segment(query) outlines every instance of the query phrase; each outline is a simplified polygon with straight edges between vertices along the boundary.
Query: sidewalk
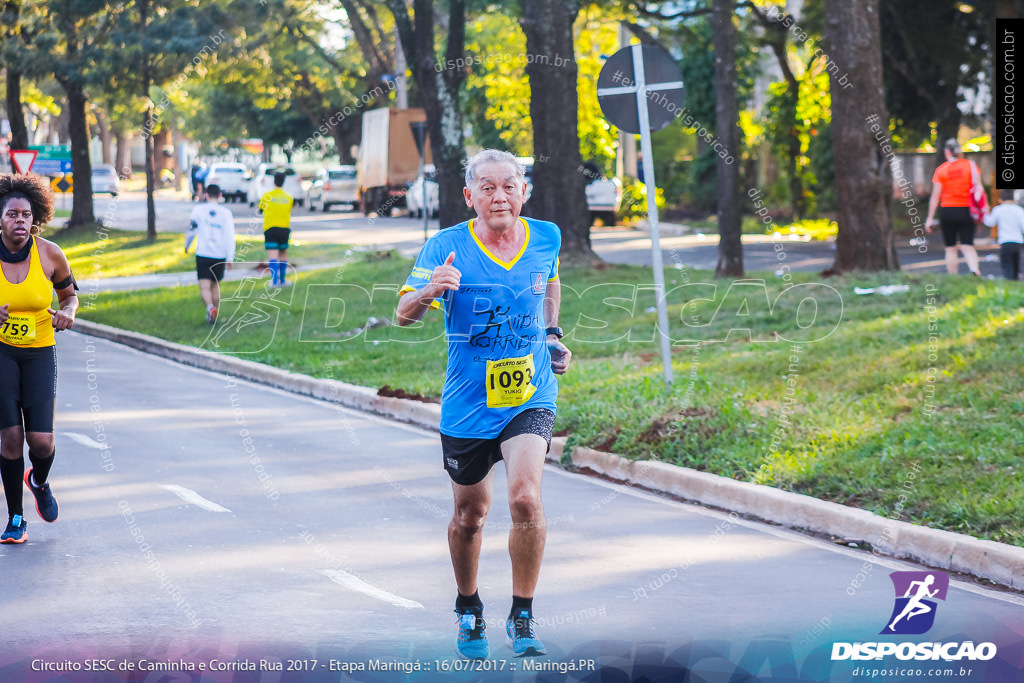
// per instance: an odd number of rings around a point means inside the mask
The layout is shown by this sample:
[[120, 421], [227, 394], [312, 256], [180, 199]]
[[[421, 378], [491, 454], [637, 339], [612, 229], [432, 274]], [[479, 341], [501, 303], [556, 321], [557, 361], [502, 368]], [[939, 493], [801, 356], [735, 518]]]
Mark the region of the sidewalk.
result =
[[[165, 287], [194, 286], [197, 282], [196, 271], [182, 271], [182, 272], [103, 278], [96, 278], [80, 281], [79, 285], [82, 291], [88, 292], [111, 291], [126, 291]], [[270, 278], [265, 267], [257, 269], [256, 263], [235, 263], [233, 268], [225, 270], [224, 281], [235, 281], [254, 276]], [[295, 273], [321, 269], [342, 267], [345, 262], [332, 262], [328, 263], [312, 263], [294, 267]]]

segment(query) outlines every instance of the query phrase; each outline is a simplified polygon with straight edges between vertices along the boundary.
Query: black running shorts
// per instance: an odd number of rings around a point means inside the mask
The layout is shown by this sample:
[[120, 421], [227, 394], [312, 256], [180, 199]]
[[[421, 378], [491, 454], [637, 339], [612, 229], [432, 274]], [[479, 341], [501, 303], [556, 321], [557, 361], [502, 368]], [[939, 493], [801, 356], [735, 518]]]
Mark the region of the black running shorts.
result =
[[56, 387], [56, 347], [52, 345], [47, 347], [23, 348], [0, 342], [0, 430], [23, 425], [26, 432], [53, 433]]
[[940, 207], [939, 214], [939, 221], [943, 236], [945, 247], [953, 247], [957, 245], [958, 240], [961, 245], [973, 245], [976, 227], [968, 207]]
[[196, 267], [198, 279], [202, 279], [213, 280], [218, 282], [224, 279], [226, 260], [207, 257], [196, 255]]
[[510, 421], [496, 438], [487, 439], [451, 437], [442, 433], [441, 438], [444, 467], [453, 481], [458, 484], [467, 486], [477, 484], [485, 478], [494, 464], [502, 460], [501, 443], [521, 434], [535, 434], [544, 438], [549, 448], [555, 417], [554, 413], [543, 408], [526, 409]]
[[290, 228], [277, 227], [269, 228], [264, 231], [265, 249], [286, 250], [289, 246]]

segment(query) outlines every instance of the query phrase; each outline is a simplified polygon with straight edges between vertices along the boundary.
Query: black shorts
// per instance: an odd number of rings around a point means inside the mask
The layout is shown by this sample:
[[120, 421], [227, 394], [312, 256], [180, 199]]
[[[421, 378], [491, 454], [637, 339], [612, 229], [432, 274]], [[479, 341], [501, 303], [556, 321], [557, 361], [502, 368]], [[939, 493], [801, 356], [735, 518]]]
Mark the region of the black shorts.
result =
[[286, 250], [289, 245], [290, 228], [276, 227], [265, 229], [264, 236], [266, 249]]
[[219, 281], [223, 280], [226, 263], [226, 259], [220, 259], [201, 256], [196, 255], [196, 268], [198, 279], [203, 279]]
[[955, 247], [959, 238], [959, 244], [973, 246], [976, 228], [975, 224], [968, 207], [940, 207], [939, 214], [939, 221], [943, 236], [945, 247]]
[[0, 426], [0, 430], [23, 425], [26, 432], [53, 433], [57, 371], [55, 346], [39, 347], [18, 347], [0, 342]]
[[540, 408], [526, 409], [511, 420], [496, 438], [464, 438], [448, 436], [442, 433], [441, 438], [444, 467], [453, 482], [462, 485], [473, 485], [483, 480], [495, 463], [502, 460], [501, 443], [521, 434], [535, 434], [542, 437], [550, 445], [555, 416], [551, 410]]

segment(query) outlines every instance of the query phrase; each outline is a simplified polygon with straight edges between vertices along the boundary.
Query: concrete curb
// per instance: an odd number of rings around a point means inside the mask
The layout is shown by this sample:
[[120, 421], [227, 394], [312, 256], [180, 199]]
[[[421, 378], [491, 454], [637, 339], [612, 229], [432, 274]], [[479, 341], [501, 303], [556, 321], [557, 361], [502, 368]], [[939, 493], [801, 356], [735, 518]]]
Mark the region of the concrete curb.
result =
[[[614, 454], [577, 447], [566, 453], [566, 437], [554, 437], [547, 460], [558, 465], [567, 460], [576, 467], [587, 468], [610, 478], [785, 526], [869, 542], [875, 554], [917, 561], [936, 568], [969, 574], [1018, 590], [1024, 589], [1024, 548], [978, 539], [969, 536], [886, 518], [874, 513], [762, 485], [745, 482], [656, 461], [631, 461]], [[373, 389], [327, 379], [319, 379], [227, 355], [219, 354], [79, 319], [74, 328], [79, 332], [108, 340], [195, 367], [242, 377], [248, 380], [435, 430], [440, 426], [440, 405], [380, 396]]]

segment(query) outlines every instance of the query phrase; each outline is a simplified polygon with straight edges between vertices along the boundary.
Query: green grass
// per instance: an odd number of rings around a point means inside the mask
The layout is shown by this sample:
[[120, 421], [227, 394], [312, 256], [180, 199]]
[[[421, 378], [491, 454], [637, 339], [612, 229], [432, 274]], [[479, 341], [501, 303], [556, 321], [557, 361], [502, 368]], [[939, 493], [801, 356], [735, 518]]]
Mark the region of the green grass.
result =
[[[190, 271], [195, 269], [194, 243], [189, 254], [183, 253], [184, 235], [180, 233], [160, 233], [154, 242], [147, 241], [145, 231], [125, 231], [99, 227], [90, 229], [47, 231], [42, 236], [61, 246], [78, 278], [83, 279]], [[346, 245], [297, 243], [288, 250], [289, 263], [296, 266], [306, 263], [326, 263], [342, 261], [349, 249]], [[261, 235], [256, 239], [244, 234], [236, 236], [236, 260], [259, 261], [265, 258]]]
[[[632, 458], [661, 460], [739, 479], [760, 482], [932, 526], [1024, 546], [1024, 480], [1020, 475], [1024, 444], [1021, 414], [1024, 409], [1024, 287], [1019, 283], [917, 274], [850, 275], [820, 283], [811, 275], [793, 274], [794, 289], [769, 275], [765, 288], [756, 281], [714, 280], [708, 272], [666, 270], [676, 380], [670, 393], [665, 391], [654, 330], [653, 296], [648, 287], [650, 269], [613, 265], [602, 269], [563, 269], [562, 324], [575, 357], [573, 369], [562, 379], [557, 429], [568, 434], [572, 444], [603, 448]], [[445, 344], [439, 315], [433, 313], [417, 328], [380, 327], [363, 330], [368, 318], [393, 318], [397, 291], [412, 264], [394, 255], [373, 260], [355, 254], [345, 267], [301, 274], [296, 285], [269, 299], [252, 283], [226, 283], [220, 318], [228, 330], [214, 341], [195, 288], [104, 294], [83, 298], [82, 318], [226, 352], [291, 370], [374, 387], [389, 386], [432, 397], [440, 395], [445, 369]], [[854, 296], [853, 287], [908, 283], [911, 291], [891, 296]]]

